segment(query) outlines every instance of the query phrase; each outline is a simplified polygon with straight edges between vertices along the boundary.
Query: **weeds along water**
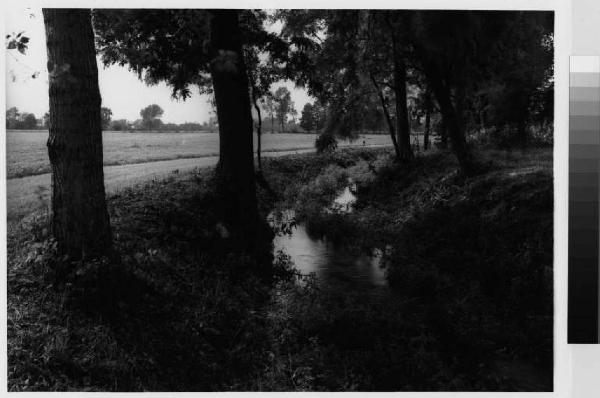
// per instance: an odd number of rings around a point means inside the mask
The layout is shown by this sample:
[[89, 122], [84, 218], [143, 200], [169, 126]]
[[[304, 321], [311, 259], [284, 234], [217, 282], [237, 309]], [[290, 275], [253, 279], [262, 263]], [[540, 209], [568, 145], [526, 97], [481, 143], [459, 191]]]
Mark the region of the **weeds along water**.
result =
[[[312, 234], [305, 223], [297, 221], [294, 209], [286, 209], [277, 212], [273, 211], [267, 216], [267, 221], [276, 233], [273, 241], [274, 251], [277, 257], [279, 252], [288, 257], [294, 268], [302, 275], [314, 274], [317, 280], [329, 284], [337, 283], [352, 289], [366, 289], [386, 285], [384, 255], [391, 250], [390, 244], [387, 248], [357, 248], [347, 244], [330, 242], [326, 235]], [[346, 213], [351, 213], [356, 200], [356, 184], [348, 179], [347, 184], [330, 204], [322, 210], [326, 213], [342, 215]]]
[[[418, 160], [410, 168], [393, 165], [385, 154], [369, 155], [354, 153], [350, 162], [347, 153], [333, 154], [326, 164], [314, 172], [307, 164], [297, 165], [302, 177], [298, 180], [275, 174], [271, 176], [285, 191], [276, 208], [291, 227], [274, 242], [290, 254], [286, 259], [298, 264], [300, 269], [310, 270], [310, 257], [327, 258], [324, 268], [317, 268], [307, 286], [295, 287], [299, 293], [286, 296], [285, 313], [296, 310], [290, 317], [299, 328], [292, 335], [311, 334], [318, 337], [318, 349], [331, 348], [325, 355], [360, 371], [368, 379], [358, 383], [358, 389], [411, 389], [431, 388], [431, 380], [436, 380], [442, 389], [495, 390], [518, 388], [551, 389], [552, 315], [552, 183], [550, 151], [535, 150], [530, 153], [491, 151], [478, 154], [487, 162], [489, 171], [468, 181], [455, 174], [453, 160], [443, 153], [434, 153]], [[384, 291], [375, 283], [357, 284], [356, 253], [385, 247]], [[348, 194], [348, 179], [354, 180], [357, 199], [349, 211], [331, 211], [331, 203]], [[344, 261], [333, 266], [327, 255], [334, 247], [348, 255]], [[506, 373], [506, 363], [529, 370], [521, 377]], [[516, 303], [524, 294], [530, 301], [524, 306]], [[525, 380], [532, 380], [535, 386], [524, 387]], [[373, 365], [372, 369], [364, 369], [365, 363]], [[538, 336], [535, 329], [546, 331]], [[365, 361], [359, 364], [354, 355]], [[323, 370], [337, 367], [329, 364]]]

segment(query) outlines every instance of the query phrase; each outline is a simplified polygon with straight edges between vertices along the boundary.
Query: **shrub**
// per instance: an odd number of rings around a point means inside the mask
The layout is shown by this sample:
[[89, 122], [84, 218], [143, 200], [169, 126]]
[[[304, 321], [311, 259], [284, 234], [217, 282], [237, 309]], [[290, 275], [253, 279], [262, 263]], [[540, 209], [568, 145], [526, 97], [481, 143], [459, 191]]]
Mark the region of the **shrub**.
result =
[[324, 133], [325, 134], [320, 134], [317, 138], [315, 142], [315, 146], [318, 153], [330, 153], [335, 151], [337, 147], [337, 140], [333, 135]]

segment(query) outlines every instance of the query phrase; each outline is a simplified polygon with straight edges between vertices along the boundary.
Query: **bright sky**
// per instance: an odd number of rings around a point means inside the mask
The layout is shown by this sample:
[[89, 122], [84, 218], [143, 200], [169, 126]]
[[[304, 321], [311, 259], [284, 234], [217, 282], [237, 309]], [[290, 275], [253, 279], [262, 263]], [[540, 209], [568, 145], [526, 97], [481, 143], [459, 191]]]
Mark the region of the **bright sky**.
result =
[[[24, 56], [15, 50], [6, 51], [6, 109], [15, 106], [20, 110], [33, 113], [40, 119], [49, 108], [48, 99], [48, 80], [46, 66], [45, 34], [41, 9], [5, 9], [6, 34], [18, 33], [24, 30], [24, 35], [30, 38], [29, 48]], [[212, 111], [208, 96], [199, 94], [197, 90], [193, 90], [193, 96], [185, 101], [172, 99], [170, 89], [163, 83], [156, 86], [147, 86], [125, 67], [115, 66], [104, 68], [98, 59], [99, 71], [99, 83], [102, 100], [102, 105], [111, 109], [113, 119], [127, 119], [132, 121], [140, 118], [139, 111], [148, 105], [155, 103], [164, 109], [163, 122], [169, 123], [200, 122], [208, 121]], [[286, 86], [291, 91], [296, 110], [300, 113], [305, 102], [313, 102], [304, 89], [297, 89], [291, 81], [283, 81], [272, 85], [273, 90], [282, 85]], [[40, 73], [35, 79], [30, 76], [36, 72]]]

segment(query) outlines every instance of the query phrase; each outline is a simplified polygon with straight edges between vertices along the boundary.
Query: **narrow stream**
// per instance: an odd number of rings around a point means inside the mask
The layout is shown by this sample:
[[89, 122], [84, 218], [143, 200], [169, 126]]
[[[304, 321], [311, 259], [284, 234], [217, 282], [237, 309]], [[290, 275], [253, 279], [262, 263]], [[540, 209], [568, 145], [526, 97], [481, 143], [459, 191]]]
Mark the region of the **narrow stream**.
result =
[[[303, 274], [314, 273], [319, 280], [328, 283], [343, 284], [352, 287], [361, 287], [386, 286], [386, 281], [383, 257], [385, 249], [373, 248], [370, 253], [358, 252], [347, 246], [334, 244], [325, 237], [321, 238], [315, 238], [310, 236], [304, 223], [296, 223], [294, 210], [285, 210], [278, 214], [271, 213], [267, 219], [272, 226], [277, 224], [279, 231], [274, 239], [274, 253], [281, 251], [290, 257], [297, 270]], [[353, 206], [356, 201], [356, 184], [349, 184], [335, 199], [326, 211], [331, 212], [349, 213], [353, 211]]]

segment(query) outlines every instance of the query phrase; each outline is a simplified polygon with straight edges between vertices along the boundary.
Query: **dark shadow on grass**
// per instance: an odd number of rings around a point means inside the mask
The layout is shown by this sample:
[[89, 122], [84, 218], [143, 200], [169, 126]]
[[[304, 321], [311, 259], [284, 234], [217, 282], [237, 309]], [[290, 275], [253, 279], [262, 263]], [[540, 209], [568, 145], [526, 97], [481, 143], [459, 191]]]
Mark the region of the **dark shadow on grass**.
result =
[[[21, 292], [12, 277], [11, 299], [13, 307], [26, 306], [38, 316], [43, 316], [66, 337], [54, 350], [54, 337], [43, 330], [22, 330], [34, 346], [15, 347], [8, 361], [16, 367], [9, 383], [13, 390], [84, 389], [111, 391], [211, 391], [235, 388], [236, 383], [247, 383], [248, 378], [265, 360], [268, 350], [264, 317], [261, 310], [269, 296], [270, 285], [264, 276], [256, 277], [257, 261], [272, 263], [270, 235], [262, 249], [267, 251], [259, 260], [249, 254], [232, 250], [240, 246], [220, 234], [217, 203], [208, 186], [211, 177], [209, 172], [195, 178], [155, 182], [139, 188], [124, 191], [112, 197], [109, 202], [118, 258], [89, 261], [73, 264], [69, 276], [61, 274], [59, 284], [50, 258], [44, 260], [45, 268], [40, 277]], [[26, 363], [16, 362], [19, 350], [25, 350], [32, 364], [42, 364], [48, 371], [36, 373], [35, 381], [25, 381], [31, 372]]]

